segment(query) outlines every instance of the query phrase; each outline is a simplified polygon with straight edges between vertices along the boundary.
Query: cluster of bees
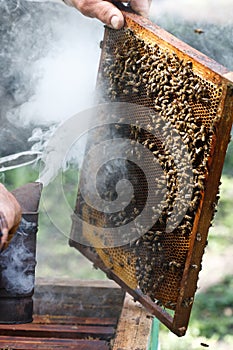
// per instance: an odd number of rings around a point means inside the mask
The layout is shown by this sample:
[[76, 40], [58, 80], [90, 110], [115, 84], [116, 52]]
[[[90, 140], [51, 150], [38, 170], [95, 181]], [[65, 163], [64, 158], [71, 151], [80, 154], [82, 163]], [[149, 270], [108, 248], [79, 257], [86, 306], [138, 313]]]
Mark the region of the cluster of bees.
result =
[[[212, 141], [215, 130], [215, 123], [217, 119], [216, 106], [218, 102], [213, 96], [214, 87], [207, 84], [193, 70], [193, 65], [191, 61], [182, 60], [173, 52], [167, 51], [156, 44], [152, 45], [137, 37], [133, 31], [126, 29], [121, 33], [119, 42], [107, 41], [100, 76], [100, 86], [105, 101], [132, 102], [147, 106], [155, 112], [150, 115], [151, 122], [148, 128], [154, 136], [161, 120], [165, 121], [165, 127], [163, 127], [163, 137], [166, 141], [172, 126], [177, 132], [177, 139], [182, 139], [183, 146], [188, 152], [192, 168], [191, 177], [188, 182], [192, 189], [192, 193], [185, 214], [172, 233], [166, 233], [166, 223], [174, 207], [174, 201], [178, 194], [181, 194], [179, 204], [182, 211], [182, 197], [185, 197], [185, 191], [177, 179], [177, 169], [174, 159], [178, 154], [182, 155], [182, 150], [177, 145], [174, 138], [174, 149], [175, 154], [171, 154], [146, 131], [140, 128], [140, 117], [135, 116], [135, 125], [132, 125], [130, 136], [132, 142], [139, 142], [149, 149], [159, 161], [163, 170], [163, 174], [154, 174], [157, 181], [165, 175], [167, 191], [166, 200], [158, 220], [150, 230], [139, 238], [132, 245], [132, 256], [136, 256], [135, 265], [135, 272], [139, 288], [154, 300], [171, 309], [175, 308], [178, 290], [173, 293], [173, 297], [163, 298], [163, 291], [170, 293], [171, 281], [175, 281], [173, 286], [177, 286], [181, 280], [193, 226], [194, 219], [205, 189], [205, 183], [208, 173], [208, 166]], [[213, 111], [213, 118], [207, 122], [204, 114]], [[184, 179], [191, 176], [184, 171], [182, 175]], [[190, 301], [185, 301], [185, 306], [190, 305]], [[174, 243], [169, 249], [172, 239]], [[211, 105], [214, 99], [215, 106]], [[218, 91], [219, 97], [222, 91]]]

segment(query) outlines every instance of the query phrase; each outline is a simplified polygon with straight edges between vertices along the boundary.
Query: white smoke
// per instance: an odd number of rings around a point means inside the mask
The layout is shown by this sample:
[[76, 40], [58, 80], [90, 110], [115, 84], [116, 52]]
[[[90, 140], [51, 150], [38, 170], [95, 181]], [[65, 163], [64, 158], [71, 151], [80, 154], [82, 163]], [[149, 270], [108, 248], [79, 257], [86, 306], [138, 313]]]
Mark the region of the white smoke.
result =
[[[47, 52], [32, 63], [34, 75], [30, 76], [35, 85], [33, 87], [34, 92], [32, 96], [18, 107], [8, 112], [8, 118], [16, 120], [28, 124], [32, 122], [40, 124], [51, 122], [59, 122], [90, 106], [93, 100], [96, 77], [100, 51], [98, 46], [103, 30], [102, 25], [96, 22], [90, 23], [89, 19], [84, 20], [78, 12], [63, 5], [58, 7], [59, 13], [64, 12], [64, 17], [56, 19], [52, 18], [52, 24], [48, 13], [44, 15], [44, 25], [48, 27], [48, 31], [52, 31], [52, 39]], [[35, 5], [44, 7], [44, 3]]]
[[35, 234], [36, 224], [32, 222], [29, 222], [24, 219], [22, 219], [21, 225], [8, 247], [1, 255], [0, 262], [1, 260], [1, 274], [0, 278], [1, 285], [5, 290], [11, 294], [24, 294], [31, 293], [34, 287], [35, 271], [36, 262], [35, 257], [35, 246], [36, 238]]
[[232, 0], [193, 0], [155, 0], [152, 2], [151, 15], [154, 18], [158, 18], [161, 16], [169, 17], [170, 16], [179, 17], [184, 20], [193, 21], [201, 21], [205, 23], [226, 24], [227, 21], [232, 23], [233, 19], [232, 15], [233, 11], [233, 4]]
[[[10, 155], [18, 152], [31, 150], [32, 144], [34, 149], [43, 151], [44, 134], [49, 138], [48, 128], [54, 130], [54, 126], [60, 123], [75, 114], [93, 105], [94, 101], [96, 79], [100, 54], [99, 44], [102, 38], [104, 29], [102, 24], [96, 20], [86, 18], [76, 10], [67, 6], [61, 1], [48, 2], [44, 1], [36, 1], [14, 0], [10, 3], [6, 0], [0, 0], [0, 8], [2, 35], [0, 41], [0, 94], [1, 98], [0, 115], [2, 126], [0, 133], [0, 156]], [[37, 136], [41, 134], [41, 140]]]

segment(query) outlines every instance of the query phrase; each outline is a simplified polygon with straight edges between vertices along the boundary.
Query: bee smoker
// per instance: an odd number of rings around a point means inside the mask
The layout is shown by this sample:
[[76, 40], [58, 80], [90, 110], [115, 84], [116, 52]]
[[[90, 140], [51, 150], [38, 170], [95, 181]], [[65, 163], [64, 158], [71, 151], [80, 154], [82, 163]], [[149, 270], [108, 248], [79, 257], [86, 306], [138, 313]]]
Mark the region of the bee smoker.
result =
[[35, 270], [36, 262], [36, 239], [38, 220], [38, 209], [42, 186], [40, 183], [29, 183], [17, 189], [12, 192], [21, 206], [22, 210], [22, 219], [19, 227], [17, 231], [14, 235], [9, 245], [0, 255], [0, 323], [5, 324], [15, 324], [32, 322], [33, 308], [33, 301], [32, 297], [34, 292]]

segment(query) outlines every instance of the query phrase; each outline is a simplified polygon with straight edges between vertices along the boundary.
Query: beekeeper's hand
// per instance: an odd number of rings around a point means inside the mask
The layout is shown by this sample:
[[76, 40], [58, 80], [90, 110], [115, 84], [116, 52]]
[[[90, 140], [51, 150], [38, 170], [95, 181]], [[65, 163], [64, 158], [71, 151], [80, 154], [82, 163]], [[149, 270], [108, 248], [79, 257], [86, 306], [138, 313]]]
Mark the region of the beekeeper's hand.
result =
[[[105, 24], [115, 29], [121, 29], [124, 24], [124, 20], [123, 16], [121, 12], [111, 1], [103, 0], [62, 0], [67, 4], [75, 7], [84, 15], [88, 17], [95, 18], [99, 19], [101, 21]], [[144, 17], [148, 16], [151, 0], [131, 0], [130, 5], [133, 10]], [[129, 2], [129, 0], [123, 1], [117, 0], [114, 2]]]
[[8, 235], [14, 234], [18, 227], [21, 220], [21, 208], [15, 197], [0, 183], [0, 250], [2, 249], [9, 239]]

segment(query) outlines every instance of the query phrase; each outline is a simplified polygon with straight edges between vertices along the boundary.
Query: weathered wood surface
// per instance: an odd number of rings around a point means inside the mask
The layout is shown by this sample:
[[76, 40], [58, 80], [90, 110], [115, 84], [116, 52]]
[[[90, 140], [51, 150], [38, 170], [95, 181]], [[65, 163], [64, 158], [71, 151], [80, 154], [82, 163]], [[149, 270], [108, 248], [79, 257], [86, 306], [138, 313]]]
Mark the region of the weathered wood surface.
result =
[[49, 282], [43, 279], [38, 279], [36, 285], [33, 299], [34, 299], [34, 314], [44, 315], [48, 313], [51, 315], [71, 315], [85, 318], [94, 317], [102, 318], [111, 317], [109, 318], [119, 317], [123, 303], [125, 294], [119, 286], [114, 282], [106, 280], [100, 281], [87, 281], [77, 280], [77, 281], [66, 279], [55, 279]]
[[4, 324], [0, 325], [0, 349], [20, 350], [25, 349], [68, 349], [91, 350], [110, 350], [110, 342], [114, 339], [118, 321], [122, 307], [125, 293], [114, 283], [110, 281], [80, 281], [60, 280], [56, 279], [51, 281], [41, 280], [37, 280], [35, 288], [34, 299], [34, 309], [33, 322], [26, 324]]
[[90, 317], [86, 318], [84, 317], [68, 316], [62, 315], [64, 316], [48, 315], [34, 315], [33, 317], [34, 323], [41, 324], [64, 324], [89, 325], [97, 325], [101, 326], [108, 325], [115, 326], [117, 323], [118, 319], [116, 318], [104, 318]]
[[13, 350], [41, 349], [50, 350], [56, 349], [60, 349], [65, 350], [63, 349], [86, 350], [109, 350], [109, 346], [106, 341], [96, 340], [95, 341], [91, 340], [85, 340], [63, 339], [36, 338], [24, 337], [16, 337], [12, 338], [11, 336], [0, 336], [0, 349]]
[[151, 332], [152, 322], [152, 318], [150, 314], [137, 302], [133, 301], [132, 297], [127, 294], [124, 303], [118, 325], [114, 343], [113, 350], [147, 350], [150, 338]]
[[36, 283], [34, 299], [34, 310], [33, 323], [24, 324], [0, 325], [0, 349], [20, 350], [25, 349], [50, 349], [109, 350], [146, 350], [149, 340], [152, 321], [151, 317], [139, 303], [135, 303], [128, 294], [125, 299], [125, 294], [114, 282], [108, 281], [81, 281], [57, 280], [49, 281], [41, 280]]
[[114, 336], [115, 332], [115, 327], [107, 325], [103, 326], [95, 325], [90, 325], [64, 324], [37, 324], [33, 322], [28, 324], [6, 325], [0, 325], [0, 331], [1, 335], [18, 336], [22, 336], [46, 338], [50, 337], [59, 338], [80, 339], [89, 337], [95, 339], [101, 339], [110, 340]]

